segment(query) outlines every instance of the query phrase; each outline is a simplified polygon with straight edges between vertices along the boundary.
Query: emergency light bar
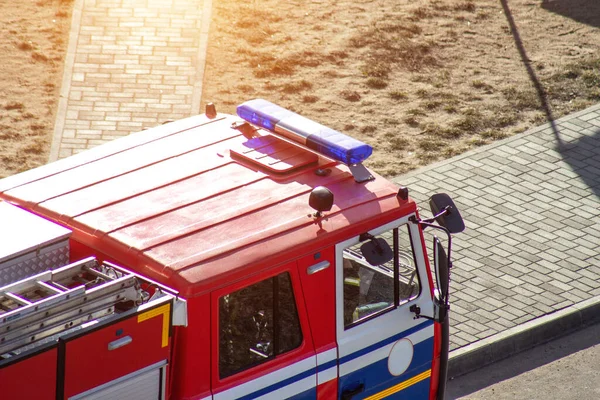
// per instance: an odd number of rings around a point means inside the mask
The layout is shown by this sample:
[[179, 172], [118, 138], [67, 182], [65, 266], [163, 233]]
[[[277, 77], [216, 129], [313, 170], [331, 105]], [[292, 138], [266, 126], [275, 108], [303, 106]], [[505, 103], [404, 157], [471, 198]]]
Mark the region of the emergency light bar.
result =
[[303, 145], [316, 152], [348, 165], [360, 164], [372, 154], [372, 147], [362, 142], [274, 104], [262, 99], [254, 99], [237, 106], [237, 114], [245, 120], [261, 127], [277, 133]]

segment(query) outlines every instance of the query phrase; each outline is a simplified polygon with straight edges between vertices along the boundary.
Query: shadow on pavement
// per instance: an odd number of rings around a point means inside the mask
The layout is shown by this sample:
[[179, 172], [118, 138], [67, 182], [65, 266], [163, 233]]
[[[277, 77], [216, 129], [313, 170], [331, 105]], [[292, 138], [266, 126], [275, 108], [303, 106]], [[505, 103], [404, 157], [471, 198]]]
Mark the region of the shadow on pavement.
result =
[[600, 27], [600, 2], [597, 0], [542, 0], [542, 8], [549, 11], [588, 25], [596, 27]]
[[560, 136], [560, 127], [556, 139], [557, 141], [556, 150], [561, 154], [564, 161], [570, 165], [572, 169], [580, 178], [594, 193], [597, 198], [600, 199], [600, 129], [595, 128], [595, 133], [591, 135], [582, 136], [573, 141], [566, 141]]
[[[489, 365], [469, 374], [459, 377], [448, 382], [446, 396], [446, 400], [453, 400], [468, 396], [488, 387], [564, 358], [572, 354], [600, 345], [600, 325], [593, 325], [584, 329], [513, 356], [496, 363]], [[476, 395], [472, 398], [481, 398]]]

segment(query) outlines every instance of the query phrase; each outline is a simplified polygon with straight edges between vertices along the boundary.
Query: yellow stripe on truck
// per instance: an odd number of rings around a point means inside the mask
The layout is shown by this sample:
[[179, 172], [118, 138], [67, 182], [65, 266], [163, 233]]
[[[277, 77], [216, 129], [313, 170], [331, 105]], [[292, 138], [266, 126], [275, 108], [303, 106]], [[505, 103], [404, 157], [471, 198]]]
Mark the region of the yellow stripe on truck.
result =
[[169, 329], [170, 307], [170, 303], [164, 305], [146, 312], [139, 314], [137, 322], [139, 323], [155, 317], [161, 315], [162, 315], [163, 319], [162, 324], [162, 347], [168, 346]]
[[430, 377], [431, 375], [431, 370], [428, 370], [407, 380], [393, 386], [387, 389], [369, 397], [365, 398], [365, 400], [378, 400], [386, 397], [405, 389]]

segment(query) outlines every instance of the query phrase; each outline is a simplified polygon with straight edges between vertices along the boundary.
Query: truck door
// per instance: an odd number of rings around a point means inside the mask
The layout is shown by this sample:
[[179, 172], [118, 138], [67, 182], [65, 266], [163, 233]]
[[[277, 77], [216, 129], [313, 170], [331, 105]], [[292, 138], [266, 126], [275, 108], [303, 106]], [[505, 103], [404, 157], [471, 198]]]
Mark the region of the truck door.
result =
[[[343, 399], [377, 399], [384, 398], [429, 399], [429, 393], [434, 337], [433, 323], [425, 319], [414, 319], [414, 314], [409, 309], [414, 303], [424, 310], [433, 310], [432, 296], [426, 273], [424, 255], [418, 227], [406, 217], [344, 241], [336, 245], [336, 331], [339, 361], [339, 377], [338, 396]], [[386, 242], [389, 246], [390, 257], [379, 265], [371, 265], [363, 252], [385, 253]]]
[[212, 293], [211, 300], [212, 330], [212, 378], [213, 396], [214, 400], [229, 399], [283, 398], [310, 399], [316, 398], [316, 357], [306, 314], [297, 268], [295, 262], [274, 269], [258, 277], [253, 277]]

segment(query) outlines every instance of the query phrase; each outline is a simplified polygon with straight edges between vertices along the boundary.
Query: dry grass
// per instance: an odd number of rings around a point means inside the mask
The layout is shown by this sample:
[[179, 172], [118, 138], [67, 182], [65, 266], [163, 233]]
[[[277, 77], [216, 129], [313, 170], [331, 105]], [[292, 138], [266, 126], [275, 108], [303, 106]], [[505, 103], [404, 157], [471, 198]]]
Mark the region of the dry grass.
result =
[[[205, 76], [203, 99], [215, 103], [220, 111], [234, 113], [236, 105], [250, 98], [263, 97], [375, 146], [375, 153], [366, 163], [381, 174], [392, 176], [523, 131], [545, 121], [546, 112], [519, 53], [501, 4], [496, 0], [371, 0], [364, 2], [345, 0], [291, 0], [284, 2], [269, 0], [247, 2], [221, 0], [214, 2]], [[5, 44], [0, 55], [6, 61], [0, 68], [2, 76], [16, 78], [0, 81], [0, 137], [3, 154], [1, 176], [33, 167], [45, 162], [60, 85], [62, 62], [67, 41], [72, 0], [49, 0], [36, 2], [5, 2], [0, 28]], [[509, 3], [530, 65], [539, 81], [556, 118], [600, 101], [600, 9], [593, 0], [588, 0], [588, 8], [595, 9], [584, 23], [571, 16], [549, 11], [538, 2], [515, 0]]]
[[[500, 3], [496, 1], [428, 0], [391, 2], [379, 0], [358, 3], [340, 0], [291, 1], [286, 3], [264, 0], [241, 4], [232, 0], [222, 0], [214, 6], [204, 98], [221, 106], [223, 111], [232, 112], [234, 105], [246, 99], [245, 94], [268, 99], [358, 138], [374, 146], [377, 150], [367, 164], [385, 175], [395, 175], [417, 167], [517, 133], [544, 122], [545, 111], [518, 52]], [[549, 13], [536, 4], [517, 1], [510, 4], [530, 58], [535, 60], [536, 71], [557, 117], [597, 102], [600, 97], [598, 67], [591, 51], [566, 63], [562, 52], [571, 51], [574, 38], [556, 36], [555, 27], [583, 29], [577, 22], [563, 16]], [[600, 35], [597, 28], [586, 28], [586, 36], [577, 36], [591, 49], [599, 49]], [[229, 80], [251, 86], [255, 89], [229, 90]], [[544, 49], [544, 43], [552, 43], [552, 50]]]
[[2, 107], [6, 110], [23, 110], [25, 107], [23, 103], [14, 101], [11, 101], [7, 103]]
[[33, 168], [47, 162], [62, 76], [62, 64], [66, 49], [72, 4], [72, 0], [46, 0], [37, 2], [25, 1], [4, 1], [1, 6], [0, 21], [0, 80], [0, 159], [0, 177]]
[[568, 64], [560, 71], [550, 76], [547, 81], [547, 93], [554, 110], [556, 110], [561, 113], [565, 113], [574, 107], [573, 102], [583, 104], [600, 101], [600, 58], [588, 58], [575, 63]]

